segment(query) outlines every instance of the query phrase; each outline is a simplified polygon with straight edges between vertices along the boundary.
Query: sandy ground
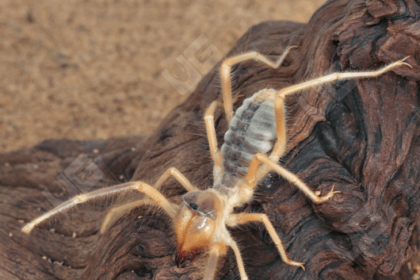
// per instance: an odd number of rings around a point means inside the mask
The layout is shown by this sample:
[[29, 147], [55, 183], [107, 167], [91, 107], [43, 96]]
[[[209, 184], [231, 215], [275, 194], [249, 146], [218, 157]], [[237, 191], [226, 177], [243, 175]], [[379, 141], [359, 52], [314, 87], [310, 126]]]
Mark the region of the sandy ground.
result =
[[[33, 145], [47, 138], [91, 139], [152, 132], [167, 113], [184, 100], [204, 73], [227, 53], [241, 35], [252, 25], [268, 20], [287, 20], [307, 22], [315, 10], [323, 4], [326, 0], [292, 0], [274, 1], [238, 0], [232, 1], [210, 0], [192, 1], [182, 0], [178, 1], [90, 0], [0, 0], [0, 152]], [[203, 42], [214, 51], [209, 60], [195, 62], [188, 52], [193, 47], [201, 47]], [[193, 73], [192, 79], [187, 77], [177, 59], [187, 61], [185, 69]]]

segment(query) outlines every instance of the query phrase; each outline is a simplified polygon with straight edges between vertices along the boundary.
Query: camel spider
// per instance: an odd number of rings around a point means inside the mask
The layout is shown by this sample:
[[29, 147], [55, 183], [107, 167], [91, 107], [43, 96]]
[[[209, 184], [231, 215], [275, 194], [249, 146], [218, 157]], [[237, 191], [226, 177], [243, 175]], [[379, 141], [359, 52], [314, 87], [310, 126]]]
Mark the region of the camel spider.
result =
[[[205, 249], [209, 250], [209, 257], [204, 274], [204, 280], [212, 280], [215, 275], [218, 258], [227, 252], [227, 247], [231, 248], [235, 255], [240, 276], [242, 280], [248, 279], [239, 249], [226, 227], [232, 227], [252, 221], [263, 223], [277, 248], [282, 260], [289, 265], [304, 268], [304, 263], [289, 259], [282, 243], [275, 229], [265, 213], [246, 213], [234, 214], [233, 209], [251, 200], [257, 183], [266, 176], [269, 171], [273, 170], [295, 185], [314, 203], [324, 203], [340, 191], [334, 191], [334, 186], [324, 197], [314, 192], [294, 174], [277, 163], [285, 152], [287, 131], [286, 130], [284, 100], [286, 96], [300, 91], [340, 79], [376, 77], [400, 65], [412, 66], [402, 60], [395, 62], [376, 71], [335, 73], [278, 90], [270, 89], [263, 89], [246, 99], [234, 114], [230, 78], [232, 65], [248, 60], [255, 60], [261, 62], [274, 69], [279, 67], [292, 47], [288, 47], [274, 64], [265, 55], [252, 51], [225, 59], [221, 66], [222, 89], [224, 110], [230, 126], [224, 137], [225, 142], [219, 151], [214, 124], [214, 112], [220, 104], [217, 100], [212, 102], [205, 112], [204, 117], [211, 154], [214, 164], [213, 174], [214, 182], [212, 189], [200, 190], [195, 187], [174, 167], [168, 169], [158, 180], [154, 186], [138, 181], [121, 184], [78, 195], [56, 207], [25, 225], [21, 230], [28, 234], [34, 227], [58, 213], [65, 211], [80, 203], [133, 190], [146, 194], [148, 198], [112, 209], [108, 214], [101, 229], [102, 234], [108, 228], [114, 215], [140, 206], [155, 203], [159, 206], [173, 219], [178, 245], [176, 260], [178, 266], [188, 265], [196, 253]], [[170, 202], [158, 190], [171, 175], [188, 191], [183, 197], [183, 202], [180, 206]]]

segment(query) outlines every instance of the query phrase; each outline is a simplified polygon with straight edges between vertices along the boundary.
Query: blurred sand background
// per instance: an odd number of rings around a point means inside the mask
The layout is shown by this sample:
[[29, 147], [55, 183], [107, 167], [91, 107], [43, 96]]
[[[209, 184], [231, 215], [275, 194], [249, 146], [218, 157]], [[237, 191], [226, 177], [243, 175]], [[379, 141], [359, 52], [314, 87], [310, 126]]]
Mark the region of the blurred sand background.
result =
[[31, 146], [45, 139], [54, 138], [93, 139], [152, 132], [167, 113], [187, 98], [188, 94], [180, 94], [162, 75], [165, 69], [175, 78], [186, 77], [176, 59], [180, 55], [203, 34], [222, 56], [227, 53], [248, 28], [260, 22], [270, 20], [284, 20], [307, 22], [315, 10], [323, 4], [326, 0], [269, 0], [265, 1], [247, 0], [222, 1], [218, 0], [187, 1], [153, 0], [136, 1], [132, 0], [69, 0], [65, 1], [49, 0], [0, 0], [0, 152]]

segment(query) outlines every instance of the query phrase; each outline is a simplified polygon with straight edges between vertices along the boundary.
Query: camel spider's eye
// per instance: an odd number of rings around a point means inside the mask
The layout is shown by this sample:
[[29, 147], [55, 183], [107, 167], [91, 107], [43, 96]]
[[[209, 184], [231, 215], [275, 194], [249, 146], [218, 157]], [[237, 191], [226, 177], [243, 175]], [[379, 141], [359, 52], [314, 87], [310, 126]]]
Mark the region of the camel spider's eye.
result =
[[217, 214], [217, 209], [220, 209], [216, 206], [220, 204], [219, 200], [213, 193], [206, 191], [196, 191], [194, 192], [190, 192], [185, 195], [183, 199], [185, 204], [193, 211], [197, 214], [202, 216], [206, 216], [216, 220]]
[[192, 203], [189, 204], [190, 207], [194, 210], [198, 210], [199, 206], [198, 204], [192, 202]]

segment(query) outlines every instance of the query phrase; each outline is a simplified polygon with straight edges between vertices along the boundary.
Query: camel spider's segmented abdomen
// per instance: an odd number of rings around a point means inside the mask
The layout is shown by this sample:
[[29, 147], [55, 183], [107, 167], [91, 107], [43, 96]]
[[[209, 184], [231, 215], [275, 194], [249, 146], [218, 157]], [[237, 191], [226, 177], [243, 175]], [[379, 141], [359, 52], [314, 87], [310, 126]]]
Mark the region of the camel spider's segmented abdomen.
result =
[[[229, 128], [224, 137], [225, 142], [222, 146], [221, 150], [224, 157], [223, 165], [225, 170], [225, 176], [232, 178], [243, 178], [248, 172], [249, 166], [254, 156], [258, 153], [268, 154], [272, 149], [277, 139], [274, 104], [274, 99], [276, 91], [272, 89], [263, 89], [252, 96], [244, 100], [243, 104], [236, 110], [236, 113], [231, 122]], [[230, 178], [224, 178], [225, 180]]]

